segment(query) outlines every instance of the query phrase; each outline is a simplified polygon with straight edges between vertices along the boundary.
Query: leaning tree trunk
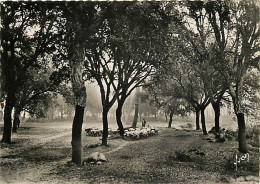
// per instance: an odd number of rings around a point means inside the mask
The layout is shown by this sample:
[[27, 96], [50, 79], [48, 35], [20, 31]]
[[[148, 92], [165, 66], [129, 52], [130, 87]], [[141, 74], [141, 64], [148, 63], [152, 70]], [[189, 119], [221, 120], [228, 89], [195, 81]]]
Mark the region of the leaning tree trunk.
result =
[[6, 99], [6, 103], [4, 111], [4, 129], [3, 133], [2, 142], [7, 143], [11, 143], [11, 139], [12, 123], [12, 116], [11, 118], [14, 101], [15, 99], [14, 100], [14, 95], [10, 95], [10, 93], [9, 93]]
[[204, 110], [206, 109], [201, 109], [201, 121], [203, 133], [205, 135], [207, 135], [207, 133], [205, 121], [205, 117]]
[[196, 130], [200, 130], [200, 121], [199, 123], [200, 110], [198, 109], [196, 109]]
[[84, 83], [81, 78], [81, 73], [75, 72], [72, 81], [73, 87], [73, 91], [76, 98], [75, 115], [73, 120], [72, 131], [72, 143], [71, 141], [72, 147], [72, 162], [76, 163], [77, 165], [81, 165], [82, 161], [82, 144], [81, 137], [82, 127], [84, 115], [84, 110], [86, 102], [86, 89]]
[[119, 100], [118, 102], [118, 106], [116, 110], [116, 117], [117, 123], [119, 130], [121, 136], [124, 136], [124, 129], [123, 124], [121, 120], [122, 114], [122, 110], [124, 102], [123, 100]]
[[[23, 116], [23, 120], [25, 120], [25, 112], [24, 110]], [[20, 125], [19, 124], [19, 126], [20, 126]]]
[[103, 128], [102, 141], [102, 145], [107, 146], [108, 130], [108, 115], [109, 109], [108, 109], [104, 107], [103, 110], [102, 117], [103, 115]]
[[168, 128], [171, 128], [173, 116], [174, 111], [172, 110], [171, 109], [170, 114], [168, 125]]
[[82, 127], [84, 115], [84, 108], [86, 107], [82, 106], [76, 105], [75, 110], [75, 115], [73, 120], [72, 131], [72, 140], [71, 145], [72, 143], [72, 162], [76, 163], [76, 164], [80, 165], [82, 161], [82, 142], [81, 137], [82, 131]]
[[134, 119], [132, 125], [133, 128], [136, 128], [137, 127], [138, 113], [139, 109], [138, 111], [138, 107], [139, 105], [137, 100], [137, 103], [135, 105], [135, 110]]
[[218, 133], [220, 132], [219, 117], [220, 119], [220, 104], [216, 104], [218, 103], [214, 104], [215, 105], [212, 104], [214, 110], [215, 116], [215, 132]]
[[239, 151], [245, 153], [249, 150], [247, 150], [246, 139], [246, 131], [245, 122], [244, 113], [239, 113], [235, 116], [237, 116], [238, 126], [238, 135], [239, 147]]

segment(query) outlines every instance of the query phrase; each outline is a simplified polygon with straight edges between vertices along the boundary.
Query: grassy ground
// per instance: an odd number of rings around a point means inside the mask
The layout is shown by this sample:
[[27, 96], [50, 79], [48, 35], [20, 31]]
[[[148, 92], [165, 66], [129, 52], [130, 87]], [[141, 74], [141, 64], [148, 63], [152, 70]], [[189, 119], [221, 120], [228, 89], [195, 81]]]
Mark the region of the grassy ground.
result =
[[[106, 147], [102, 146], [95, 148], [87, 148], [88, 145], [95, 143], [100, 143], [100, 137], [86, 137], [84, 131], [82, 136], [83, 142], [83, 157], [86, 158], [93, 152], [103, 152], [109, 161], [100, 165], [85, 164], [81, 166], [70, 164], [71, 154], [71, 148], [70, 144], [71, 138], [71, 122], [59, 122], [50, 124], [28, 123], [23, 125], [19, 132], [13, 136], [14, 143], [10, 145], [1, 144], [0, 179], [0, 183], [225, 183], [229, 182], [238, 183], [241, 179], [246, 183], [259, 183], [255, 180], [258, 175], [259, 165], [258, 157], [260, 153], [251, 151], [250, 153], [250, 161], [239, 164], [236, 172], [234, 165], [236, 153], [239, 157], [243, 155], [237, 152], [237, 141], [227, 141], [224, 143], [211, 143], [205, 140], [205, 136], [199, 131], [170, 129], [162, 127], [165, 123], [157, 124], [150, 124], [153, 126], [158, 125], [161, 127], [157, 136], [150, 137], [146, 139], [131, 141], [122, 139], [118, 137], [112, 137], [108, 140], [109, 146]], [[184, 161], [176, 156], [176, 152], [182, 152], [186, 153], [192, 150], [198, 150], [206, 155], [198, 155], [193, 159], [189, 161]], [[243, 176], [254, 176], [252, 182], [245, 182]], [[94, 124], [89, 124], [83, 128], [94, 127]]]

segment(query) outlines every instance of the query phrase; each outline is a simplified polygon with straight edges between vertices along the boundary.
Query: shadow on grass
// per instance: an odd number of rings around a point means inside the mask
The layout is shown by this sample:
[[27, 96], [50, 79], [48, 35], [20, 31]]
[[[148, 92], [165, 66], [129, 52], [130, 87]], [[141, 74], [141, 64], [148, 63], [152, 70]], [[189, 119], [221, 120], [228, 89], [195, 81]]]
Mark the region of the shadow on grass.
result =
[[71, 151], [71, 149], [69, 148], [54, 148], [56, 147], [50, 148], [45, 148], [41, 146], [37, 147], [35, 147], [30, 149], [24, 150], [17, 154], [6, 155], [1, 157], [3, 159], [15, 159], [19, 158], [23, 159], [27, 161], [34, 162], [39, 162], [44, 161], [42, 162], [54, 161], [58, 161], [68, 157], [70, 155]]

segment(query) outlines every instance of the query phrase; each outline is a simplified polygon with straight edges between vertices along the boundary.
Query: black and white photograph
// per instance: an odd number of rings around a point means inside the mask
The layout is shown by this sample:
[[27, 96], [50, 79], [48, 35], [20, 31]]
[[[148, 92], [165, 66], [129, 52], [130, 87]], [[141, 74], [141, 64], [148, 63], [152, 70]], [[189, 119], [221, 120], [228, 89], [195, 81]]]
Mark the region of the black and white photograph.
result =
[[256, 0], [238, 0], [194, 1], [190, 0], [162, 1], [104, 1], [0, 1], [0, 184], [7, 184], [197, 184], [259, 184], [260, 162], [259, 146], [260, 110], [260, 2]]

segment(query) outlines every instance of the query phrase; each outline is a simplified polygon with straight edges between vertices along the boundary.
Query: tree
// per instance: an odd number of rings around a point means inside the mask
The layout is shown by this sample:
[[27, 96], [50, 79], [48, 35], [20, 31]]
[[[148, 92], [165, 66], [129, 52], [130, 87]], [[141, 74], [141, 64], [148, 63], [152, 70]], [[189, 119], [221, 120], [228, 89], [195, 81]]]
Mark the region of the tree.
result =
[[247, 152], [246, 138], [244, 113], [245, 111], [243, 103], [246, 103], [246, 99], [244, 99], [246, 78], [249, 72], [259, 72], [259, 37], [260, 33], [259, 26], [259, 15], [258, 17], [259, 8], [256, 3], [258, 3], [253, 1], [251, 2], [240, 2], [237, 4], [233, 4], [232, 9], [232, 30], [230, 31], [233, 36], [227, 44], [228, 46], [227, 52], [229, 53], [225, 59], [223, 63], [226, 68], [223, 72], [226, 78], [228, 86], [229, 92], [231, 96], [235, 113], [237, 117], [238, 127], [238, 131], [239, 151], [243, 152]]
[[[166, 35], [169, 21], [169, 17], [164, 9], [165, 8], [164, 4], [147, 2], [141, 3], [140, 2], [136, 3], [130, 2], [132, 3], [119, 3], [115, 4], [111, 17], [107, 20], [110, 22], [112, 45], [111, 43], [111, 49], [114, 55], [114, 59], [117, 63], [118, 71], [118, 82], [121, 86], [121, 90], [117, 98], [118, 106], [116, 112], [117, 123], [120, 130], [120, 134], [123, 135], [124, 133], [123, 125], [121, 119], [123, 106], [126, 100], [133, 90], [143, 85], [147, 78], [154, 73], [155, 67], [165, 60], [164, 50], [166, 49], [166, 41], [167, 43]], [[137, 115], [135, 115], [133, 126], [136, 126], [137, 120]], [[136, 114], [138, 111], [138, 106], [136, 101]]]
[[86, 90], [85, 83], [83, 79], [84, 66], [85, 56], [85, 49], [88, 43], [90, 45], [89, 38], [95, 30], [92, 27], [95, 21], [96, 9], [97, 8], [95, 4], [91, 2], [81, 2], [79, 3], [71, 2], [66, 4], [63, 11], [67, 21], [66, 24], [66, 39], [69, 65], [71, 69], [71, 78], [72, 90], [74, 94], [75, 114], [73, 121], [72, 130], [72, 162], [80, 165], [82, 161], [82, 144], [81, 140], [82, 126], [84, 115], [84, 111], [86, 103]]
[[[216, 1], [217, 2], [187, 2], [187, 7], [190, 12], [189, 16], [193, 21], [193, 25], [189, 19], [185, 19], [189, 21], [181, 21], [181, 27], [185, 32], [184, 36], [189, 40], [190, 44], [193, 49], [195, 54], [195, 58], [198, 58], [198, 62], [203, 63], [203, 67], [206, 60], [211, 61], [203, 71], [208, 71], [212, 68], [213, 72], [208, 72], [208, 74], [201, 76], [205, 84], [205, 91], [210, 99], [215, 112], [215, 120], [216, 128], [218, 128], [219, 107], [220, 101], [227, 88], [233, 100], [234, 111], [237, 116], [239, 131], [238, 137], [239, 141], [239, 150], [243, 152], [247, 152], [245, 133], [244, 109], [242, 108], [245, 83], [244, 77], [246, 76], [248, 72], [254, 68], [259, 68], [257, 62], [259, 59], [259, 41], [259, 25], [258, 27], [259, 18], [256, 14], [259, 9], [255, 2], [241, 2], [237, 3]], [[192, 24], [196, 29], [190, 28]], [[213, 78], [212, 83], [208, 78]]]
[[[117, 99], [118, 105], [116, 112], [118, 125], [120, 130], [120, 134], [123, 135], [124, 133], [123, 125], [121, 119], [123, 106], [126, 99], [136, 87], [140, 86], [153, 70], [152, 63], [156, 61], [155, 56], [156, 58], [155, 52], [158, 56], [159, 49], [158, 52], [153, 45], [155, 45], [155, 41], [152, 40], [148, 34], [152, 32], [156, 25], [155, 19], [149, 17], [155, 10], [152, 11], [152, 8], [156, 9], [148, 3], [140, 3], [132, 2], [128, 3], [119, 3], [103, 4], [104, 13], [103, 24], [101, 24], [100, 31], [96, 36], [95, 40], [96, 42], [94, 46], [86, 51], [88, 60], [86, 68], [91, 76], [95, 78], [100, 88], [103, 110], [103, 138], [102, 143], [106, 145], [107, 123], [106, 117], [109, 110]], [[142, 21], [138, 23], [136, 19], [133, 19], [133, 16], [140, 19], [139, 13], [143, 14], [147, 21]]]
[[134, 118], [132, 123], [132, 127], [135, 128], [137, 127], [138, 116], [139, 112], [139, 108], [140, 94], [140, 89], [138, 88], [137, 87], [135, 97], [134, 102], [135, 100], [134, 107]]
[[[213, 107], [215, 114], [215, 131], [219, 134], [219, 127], [220, 107], [223, 96], [227, 89], [227, 87], [224, 76], [220, 74], [218, 66], [219, 64], [218, 60], [221, 60], [220, 55], [223, 54], [223, 49], [218, 52], [216, 48], [217, 43], [221, 44], [225, 44], [225, 37], [223, 37], [220, 43], [215, 41], [214, 36], [214, 26], [212, 26], [212, 12], [215, 17], [220, 17], [217, 20], [220, 23], [216, 23], [216, 19], [215, 20], [215, 24], [219, 24], [222, 26], [228, 22], [228, 18], [226, 14], [228, 7], [226, 2], [214, 2], [214, 6], [210, 14], [207, 9], [208, 4], [203, 2], [189, 2], [191, 1], [184, 3], [184, 7], [188, 9], [181, 9], [182, 5], [179, 6], [179, 15], [183, 16], [181, 20], [176, 21], [176, 25], [178, 26], [180, 31], [178, 37], [176, 37], [176, 42], [178, 42], [178, 50], [182, 52], [183, 56], [189, 58], [196, 74], [203, 82], [204, 90], [210, 101]], [[224, 33], [220, 34], [223, 35]]]
[[[14, 112], [13, 125], [13, 133], [17, 133], [17, 127], [19, 127], [20, 119], [19, 120], [20, 114], [23, 110], [24, 110], [28, 112], [33, 115], [34, 114], [38, 114], [36, 115], [42, 114], [44, 113], [38, 111], [40, 104], [44, 104], [45, 107], [48, 107], [50, 102], [48, 99], [53, 96], [50, 92], [57, 92], [58, 84], [54, 83], [49, 79], [51, 75], [51, 73], [50, 68], [45, 68], [44, 70], [42, 66], [41, 66], [37, 69], [36, 69], [29, 67], [27, 71], [24, 71], [23, 77], [24, 76], [29, 80], [25, 81], [23, 86], [19, 86], [17, 87], [15, 108]], [[49, 108], [45, 109], [46, 110]]]
[[169, 60], [169, 62], [162, 66], [157, 72], [157, 73], [153, 78], [153, 83], [152, 88], [156, 89], [156, 93], [162, 96], [168, 97], [170, 99], [183, 99], [191, 105], [196, 113], [196, 129], [199, 129], [199, 113], [201, 113], [201, 121], [203, 133], [207, 135], [204, 110], [208, 106], [210, 102], [208, 97], [204, 91], [203, 81], [196, 74], [193, 67], [190, 62], [187, 58], [183, 57], [181, 52], [177, 52], [174, 47], [169, 48], [174, 51]]
[[[87, 54], [89, 66], [86, 67], [89, 72], [89, 76], [90, 75], [95, 78], [99, 86], [100, 90], [102, 106], [103, 129], [102, 142], [103, 145], [107, 145], [108, 129], [108, 112], [115, 102], [119, 92], [120, 88], [120, 83], [116, 84], [116, 78], [115, 80], [116, 72], [116, 64], [113, 60], [111, 56], [107, 56], [111, 54], [109, 50], [103, 51], [102, 50], [98, 51], [99, 49], [100, 48], [96, 47], [95, 48], [94, 47], [90, 53], [92, 54]], [[104, 53], [99, 53], [99, 52], [103, 52]], [[102, 54], [105, 53], [104, 55]]]
[[30, 68], [39, 68], [40, 57], [42, 61], [46, 61], [45, 54], [50, 53], [55, 49], [54, 42], [59, 36], [59, 26], [56, 27], [54, 20], [57, 16], [54, 6], [50, 10], [46, 3], [33, 3], [29, 2], [25, 3], [7, 2], [1, 5], [2, 11], [1, 10], [2, 24], [2, 51], [1, 56], [2, 62], [1, 66], [3, 85], [3, 89], [6, 95], [6, 103], [4, 117], [4, 129], [2, 141], [9, 143], [11, 142], [11, 134], [12, 120], [11, 115], [14, 105], [15, 107], [17, 90], [19, 86], [23, 86], [27, 79], [25, 73]]

